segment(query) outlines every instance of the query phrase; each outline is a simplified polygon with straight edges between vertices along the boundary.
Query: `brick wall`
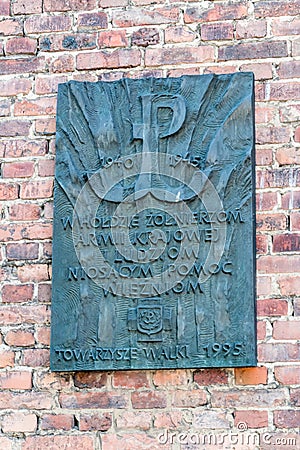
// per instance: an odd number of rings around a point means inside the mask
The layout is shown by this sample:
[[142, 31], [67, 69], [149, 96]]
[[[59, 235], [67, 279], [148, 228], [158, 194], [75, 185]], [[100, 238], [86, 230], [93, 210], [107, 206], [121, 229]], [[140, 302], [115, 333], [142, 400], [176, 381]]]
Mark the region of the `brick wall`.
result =
[[[253, 437], [261, 439], [260, 448], [297, 448], [293, 441], [300, 423], [299, 398], [300, 388], [299, 341], [300, 337], [300, 100], [300, 0], [246, 1], [64, 0], [0, 0], [0, 147], [1, 169], [0, 192], [1, 227], [0, 312], [0, 450], [56, 449], [113, 450], [203, 448], [196, 440], [212, 432], [219, 440], [234, 432], [236, 446], [232, 441], [227, 448], [254, 449]], [[73, 79], [93, 81], [146, 76], [178, 76], [182, 74], [225, 73], [251, 70], [256, 78], [258, 313], [258, 368], [219, 370], [135, 371], [131, 372], [58, 374], [49, 372], [49, 354], [52, 210], [56, 94], [58, 83]], [[223, 448], [215, 444], [205, 448]]]

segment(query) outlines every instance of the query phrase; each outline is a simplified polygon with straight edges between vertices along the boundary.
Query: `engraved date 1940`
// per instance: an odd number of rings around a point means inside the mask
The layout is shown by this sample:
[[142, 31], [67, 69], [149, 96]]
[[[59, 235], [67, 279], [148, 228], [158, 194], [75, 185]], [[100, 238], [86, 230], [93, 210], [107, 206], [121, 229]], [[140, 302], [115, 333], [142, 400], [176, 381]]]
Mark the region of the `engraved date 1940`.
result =
[[211, 358], [219, 356], [238, 356], [242, 354], [243, 345], [241, 342], [233, 343], [228, 343], [226, 342], [222, 344], [220, 343], [214, 342], [216, 343], [209, 344], [203, 347], [203, 348], [206, 352], [206, 357]]

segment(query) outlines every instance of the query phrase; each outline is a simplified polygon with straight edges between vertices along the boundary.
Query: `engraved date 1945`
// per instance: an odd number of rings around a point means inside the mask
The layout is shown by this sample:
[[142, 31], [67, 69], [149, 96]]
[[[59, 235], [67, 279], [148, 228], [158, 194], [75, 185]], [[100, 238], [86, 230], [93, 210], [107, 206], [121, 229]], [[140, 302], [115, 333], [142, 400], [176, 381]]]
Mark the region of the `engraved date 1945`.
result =
[[238, 356], [242, 354], [243, 345], [241, 342], [233, 343], [228, 343], [226, 342], [222, 344], [215, 342], [216, 343], [209, 344], [203, 347], [203, 348], [206, 352], [206, 356], [209, 358], [220, 356], [226, 357], [227, 356]]

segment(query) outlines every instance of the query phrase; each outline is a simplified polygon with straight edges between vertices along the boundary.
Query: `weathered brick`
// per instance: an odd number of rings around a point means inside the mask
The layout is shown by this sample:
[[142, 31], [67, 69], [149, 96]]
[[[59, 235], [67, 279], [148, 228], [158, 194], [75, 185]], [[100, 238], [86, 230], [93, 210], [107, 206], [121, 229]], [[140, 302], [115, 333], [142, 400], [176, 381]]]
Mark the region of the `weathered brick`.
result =
[[74, 425], [74, 418], [72, 415], [64, 414], [46, 414], [42, 416], [41, 421], [41, 425], [40, 425], [42, 430], [61, 430], [68, 431], [72, 429]]
[[296, 406], [300, 406], [300, 388], [296, 388], [294, 389], [290, 389], [290, 392], [291, 404]]
[[16, 184], [8, 183], [0, 183], [0, 200], [10, 200], [17, 199], [18, 197], [18, 187]]
[[94, 441], [93, 437], [89, 436], [79, 435], [67, 435], [63, 436], [56, 435], [52, 436], [31, 436], [26, 438], [22, 445], [21, 450], [34, 450], [51, 449], [49, 448], [58, 449], [64, 449], [68, 450], [75, 449], [94, 450]]
[[0, 143], [0, 147], [4, 153], [5, 158], [14, 158], [14, 157], [18, 158], [24, 156], [42, 156], [46, 154], [47, 150], [47, 141], [43, 140], [36, 141], [32, 141], [28, 139], [24, 140], [4, 140]]
[[273, 238], [273, 251], [276, 252], [293, 252], [300, 251], [300, 235], [298, 234], [281, 234], [279, 235], [275, 235]]
[[289, 82], [282, 83], [280, 82], [271, 82], [270, 85], [270, 100], [280, 100], [278, 101], [291, 100], [300, 99], [300, 83], [294, 82], [293, 83]]
[[55, 119], [51, 119], [47, 118], [49, 119], [40, 119], [35, 121], [35, 130], [36, 134], [48, 135], [52, 135], [55, 133], [56, 127], [56, 121]]
[[99, 6], [103, 8], [120, 7], [129, 5], [128, 4], [128, 0], [99, 0]]
[[266, 297], [274, 295], [274, 288], [272, 284], [272, 278], [269, 276], [264, 276], [266, 275], [262, 276], [258, 276], [257, 279], [257, 295]]
[[138, 389], [142, 387], [149, 387], [149, 381], [148, 381], [146, 372], [128, 371], [117, 371], [119, 372], [114, 372], [113, 377], [113, 384], [115, 387], [124, 388], [130, 389], [130, 388], [134, 389]]
[[7, 371], [5, 372], [1, 372], [0, 375], [0, 388], [4, 390], [8, 389], [13, 390], [28, 390], [32, 388], [32, 373], [28, 371]]
[[49, 94], [56, 93], [58, 89], [58, 84], [67, 82], [67, 76], [65, 75], [52, 75], [50, 76], [46, 76], [40, 77], [40, 76], [36, 78], [35, 87], [35, 93], [39, 95]]
[[25, 78], [20, 78], [14, 77], [13, 79], [5, 80], [0, 80], [0, 96], [3, 97], [9, 97], [14, 96], [20, 94], [27, 94], [29, 93], [31, 89], [32, 81]]
[[38, 298], [39, 302], [48, 303], [51, 301], [51, 286], [50, 284], [46, 284], [40, 283], [38, 287]]
[[29, 121], [25, 121], [14, 119], [10, 119], [12, 120], [7, 120], [0, 122], [0, 134], [5, 137], [26, 136], [29, 134], [30, 126], [31, 128], [31, 124]]
[[22, 283], [31, 282], [37, 282], [49, 280], [49, 268], [47, 264], [28, 264], [17, 268], [19, 269], [17, 270], [18, 274], [18, 278]]
[[274, 424], [279, 428], [297, 428], [299, 427], [300, 419], [300, 410], [281, 410], [277, 411], [274, 411]]
[[277, 148], [275, 156], [280, 166], [283, 165], [298, 164], [299, 166], [300, 162], [300, 148], [292, 147], [283, 147], [278, 149]]
[[208, 8], [204, 7], [200, 4], [199, 6], [192, 7], [188, 7], [184, 15], [184, 20], [186, 23], [201, 22], [210, 22], [222, 20], [229, 20], [247, 18], [248, 10], [246, 2], [242, 2], [233, 4], [227, 4], [223, 2], [221, 3], [210, 3]]
[[37, 348], [35, 349], [27, 349], [23, 350], [22, 361], [22, 365], [24, 365], [30, 367], [49, 367], [50, 362], [49, 357], [49, 350], [47, 349], [41, 349]]
[[264, 37], [266, 36], [267, 32], [267, 24], [266, 20], [262, 19], [264, 20], [240, 20], [236, 22], [236, 35], [237, 39], [259, 38]]
[[139, 65], [141, 61], [140, 51], [136, 49], [118, 49], [111, 52], [102, 51], [96, 52], [86, 53], [82, 53], [77, 56], [77, 70], [110, 68], [129, 67], [135, 67]]
[[229, 22], [221, 22], [219, 23], [215, 22], [217, 23], [203, 24], [201, 26], [201, 39], [204, 41], [225, 40], [229, 40], [233, 39], [233, 33], [234, 31], [233, 24]]
[[292, 55], [293, 57], [298, 56], [300, 56], [300, 38], [298, 39], [296, 39], [292, 41]]
[[299, 295], [300, 277], [298, 276], [292, 276], [291, 274], [288, 276], [281, 276], [278, 278], [278, 282], [282, 295]]
[[274, 208], [276, 207], [278, 198], [277, 197], [277, 193], [275, 192], [267, 192], [263, 191], [265, 192], [259, 192], [256, 196], [256, 209], [259, 211], [270, 211]]
[[13, 392], [3, 392], [0, 397], [0, 409], [35, 409], [40, 410], [53, 408], [55, 403], [52, 395], [46, 392], [36, 392], [33, 391], [29, 392], [25, 392], [21, 393]]
[[256, 410], [248, 410], [244, 411], [236, 411], [234, 414], [234, 420], [235, 426], [239, 426], [240, 423], [246, 424], [248, 429], [249, 428], [263, 428], [268, 426], [268, 411]]
[[36, 39], [34, 39], [27, 37], [16, 37], [8, 40], [6, 44], [6, 54], [35, 54], [37, 49], [37, 43]]
[[75, 392], [68, 394], [60, 394], [59, 399], [60, 404], [62, 408], [83, 409], [104, 409], [114, 408], [118, 409], [126, 408], [128, 403], [127, 398], [123, 395], [116, 392]]
[[19, 329], [20, 330], [11, 330], [6, 334], [5, 338], [5, 342], [10, 346], [19, 346], [23, 347], [30, 346], [34, 345], [35, 341], [35, 339], [32, 331], [28, 331]]
[[43, 72], [45, 69], [45, 59], [42, 55], [37, 57], [33, 57], [16, 59], [10, 59], [0, 60], [0, 72], [2, 75], [7, 74], [15, 74], [32, 73]]
[[273, 323], [273, 338], [276, 339], [284, 339], [282, 340], [291, 339], [300, 339], [300, 322], [298, 321], [294, 321], [288, 320], [290, 321], [277, 321]]
[[280, 406], [284, 406], [287, 402], [285, 390], [281, 389], [265, 389], [257, 388], [255, 389], [235, 389], [228, 391], [214, 389], [211, 393], [211, 403], [213, 408], [229, 408], [234, 407], [238, 404], [240, 408], [244, 407], [267, 408]]
[[155, 372], [153, 375], [153, 384], [156, 386], [167, 386], [171, 389], [173, 385], [174, 386], [186, 385], [188, 377], [186, 372], [187, 371], [178, 369], [179, 370], [174, 370], [164, 371], [160, 370]]
[[146, 49], [145, 56], [145, 62], [147, 66], [156, 66], [172, 64], [182, 64], [187, 63], [189, 64], [210, 61], [214, 60], [214, 50], [212, 46], [202, 46], [200, 47], [189, 47], [167, 48], [156, 48]]
[[95, 431], [93, 430], [101, 431], [103, 432], [108, 430], [112, 425], [112, 414], [108, 413], [97, 413], [99, 414], [86, 415], [82, 415], [80, 416], [79, 425], [79, 430], [82, 431]]
[[265, 367], [256, 367], [254, 368], [236, 368], [235, 371], [235, 383], [238, 385], [250, 385], [267, 384], [267, 368]]
[[299, 267], [300, 261], [300, 255], [267, 255], [265, 256], [263, 255], [258, 258], [257, 264], [257, 268], [260, 273], [264, 273], [268, 274], [275, 273], [292, 273], [295, 271], [295, 267]]
[[2, 302], [5, 303], [17, 303], [26, 302], [32, 300], [34, 288], [33, 284], [17, 285], [7, 284], [2, 287]]
[[40, 209], [39, 205], [28, 203], [13, 203], [9, 208], [9, 216], [10, 220], [17, 221], [36, 220], [40, 218]]
[[39, 39], [39, 43], [41, 50], [47, 51], [56, 51], [75, 50], [75, 51], [87, 49], [91, 49], [96, 48], [97, 37], [96, 33], [74, 33], [72, 34], [64, 34], [54, 35], [56, 34], [46, 36]]
[[25, 27], [26, 33], [31, 34], [47, 33], [62, 31], [68, 31], [72, 28], [71, 18], [66, 16], [59, 15], [53, 16], [34, 15], [25, 20]]
[[74, 56], [69, 54], [65, 54], [65, 55], [58, 56], [52, 59], [49, 65], [50, 69], [50, 72], [57, 73], [70, 72], [74, 71], [75, 67], [75, 61]]
[[37, 428], [37, 417], [35, 414], [29, 413], [16, 412], [5, 415], [4, 419], [2, 423], [2, 429], [4, 433], [23, 432], [35, 432]]
[[19, 162], [5, 163], [3, 165], [3, 170], [2, 174], [3, 178], [24, 178], [30, 177], [33, 175], [34, 171], [34, 162], [32, 161], [21, 161], [23, 162]]
[[78, 28], [79, 30], [84, 29], [104, 29], [108, 27], [108, 22], [106, 13], [101, 12], [97, 12], [95, 13], [91, 13], [79, 14], [77, 22]]
[[98, 44], [100, 48], [105, 48], [124, 47], [128, 46], [129, 42], [127, 37], [126, 34], [126, 30], [112, 30], [108, 31], [100, 31], [98, 35]]
[[11, 112], [11, 108], [12, 104], [10, 100], [3, 100], [1, 101], [0, 102], [0, 117], [6, 117], [10, 116]]
[[282, 41], [264, 41], [266, 42], [246, 43], [242, 43], [230, 45], [229, 46], [219, 47], [218, 59], [219, 61], [253, 59], [257, 59], [276, 58], [288, 56], [287, 43]]
[[203, 386], [215, 384], [227, 384], [228, 382], [228, 373], [225, 371], [221, 369], [202, 369], [202, 370], [194, 372], [194, 381], [199, 385], [203, 385]]
[[[253, 72], [256, 80], [261, 80], [272, 79], [273, 77], [272, 68], [272, 64], [270, 63], [253, 63], [251, 64], [242, 64], [240, 68], [241, 71], [250, 72], [248, 71]], [[270, 111], [273, 107], [269, 107]], [[257, 116], [255, 119], [256, 119], [257, 122]], [[258, 107], [261, 105], [257, 105]]]
[[5, 16], [9, 16], [10, 14], [10, 0], [2, 0], [1, 4], [0, 5], [0, 15]]
[[268, 237], [264, 235], [257, 235], [256, 238], [256, 251], [258, 254], [262, 254], [267, 253], [268, 247]]
[[281, 1], [276, 1], [262, 1], [255, 3], [254, 8], [254, 12], [256, 17], [271, 17], [291, 15], [291, 16], [299, 14], [300, 2], [299, 0]]
[[257, 339], [260, 340], [264, 340], [266, 336], [266, 322], [264, 321], [258, 321], [257, 324]]
[[42, 160], [40, 160], [38, 164], [38, 175], [42, 177], [54, 176], [55, 165], [55, 161], [54, 160], [46, 159]]
[[36, 333], [36, 339], [38, 343], [43, 345], [48, 346], [50, 345], [50, 328], [48, 327], [39, 327]]
[[13, 367], [14, 365], [15, 357], [15, 353], [12, 351], [4, 350], [0, 350], [0, 368]]
[[34, 324], [49, 323], [50, 316], [49, 312], [44, 305], [21, 306], [19, 305], [17, 306], [1, 306], [0, 311], [0, 323], [5, 326], [10, 325], [16, 325], [24, 323], [30, 324]]
[[133, 33], [131, 39], [133, 45], [141, 46], [146, 47], [149, 45], [154, 45], [158, 43], [160, 39], [159, 34], [159, 30], [156, 28], [140, 28], [140, 29], [134, 32]]
[[107, 385], [107, 374], [105, 373], [82, 372], [79, 372], [75, 374], [74, 379], [74, 385], [79, 388], [101, 388]]
[[23, 199], [28, 199], [47, 198], [52, 197], [53, 193], [53, 180], [43, 180], [41, 181], [37, 181], [23, 182], [21, 185], [20, 198]]
[[177, 390], [173, 392], [171, 402], [172, 406], [182, 408], [196, 408], [203, 405], [207, 404], [208, 400], [207, 399], [207, 394], [205, 390], [199, 389], [194, 389], [189, 391], [183, 390]]
[[164, 34], [166, 43], [174, 43], [191, 42], [195, 39], [196, 35], [196, 33], [188, 28], [183, 26], [171, 26], [167, 28], [166, 27]]
[[280, 78], [299, 78], [300, 76], [300, 61], [287, 61], [279, 63], [279, 67], [278, 70], [278, 74]]
[[169, 8], [158, 8], [154, 10], [141, 9], [137, 8], [128, 10], [116, 10], [112, 12], [113, 24], [114, 27], [127, 27], [147, 25], [159, 25], [164, 24], [173, 23], [178, 21], [179, 13], [179, 9], [174, 7]]
[[50, 12], [65, 11], [89, 10], [96, 8], [97, 4], [96, 0], [67, 0], [69, 1], [61, 0], [44, 0], [43, 5], [44, 11]]
[[257, 226], [257, 230], [264, 231], [286, 230], [287, 228], [287, 219], [285, 215], [280, 213], [273, 214], [269, 213], [270, 214], [264, 214], [258, 213], [257, 216], [257, 220], [256, 224]]
[[298, 344], [286, 343], [275, 343], [277, 344], [269, 343], [262, 343], [258, 345], [258, 357], [259, 361], [270, 362], [278, 361], [282, 362], [289, 361], [298, 361], [300, 354], [300, 350]]
[[286, 300], [278, 299], [266, 299], [264, 300], [258, 300], [257, 303], [257, 310], [258, 316], [280, 316], [287, 315], [288, 311], [288, 304]]
[[299, 35], [300, 20], [297, 17], [293, 18], [289, 17], [289, 18], [280, 17], [279, 19], [273, 19], [271, 24], [272, 30], [272, 34], [276, 36], [282, 36]]
[[274, 368], [274, 372], [276, 380], [280, 383], [284, 385], [295, 385], [300, 384], [300, 367], [298, 366], [278, 366]]
[[132, 405], [134, 409], [142, 409], [165, 408], [167, 405], [167, 401], [165, 393], [156, 391], [139, 391], [131, 393], [131, 397]]
[[[281, 208], [284, 209], [300, 209], [300, 191], [295, 191], [291, 189], [291, 191], [289, 192], [284, 193], [281, 197]], [[275, 236], [274, 236], [274, 242], [275, 240]], [[291, 237], [292, 239], [292, 235], [290, 235]]]
[[157, 442], [157, 437], [144, 433], [136, 431], [137, 432], [123, 433], [104, 433], [101, 437], [102, 446], [103, 450], [115, 450], [119, 449], [126, 450], [145, 450], [149, 449], [154, 450], [161, 450], [161, 444]]
[[37, 14], [42, 12], [42, 8], [43, 0], [33, 0], [35, 1], [29, 0], [15, 0], [12, 5], [13, 11], [13, 13], [17, 15], [20, 14]]
[[52, 97], [45, 97], [34, 100], [23, 100], [19, 102], [16, 102], [15, 107], [15, 111], [14, 109], [15, 116], [33, 116], [48, 115], [55, 114], [56, 110], [56, 99]]
[[8, 36], [11, 35], [22, 35], [23, 33], [23, 29], [22, 22], [16, 19], [6, 19], [0, 22], [0, 35]]
[[[118, 428], [123, 428], [128, 429], [128, 428], [144, 430], [149, 430], [152, 425], [152, 416], [151, 412], [141, 411], [134, 410], [136, 411], [124, 411], [119, 415], [116, 416], [116, 423]], [[157, 417], [159, 414], [156, 412], [155, 416]], [[165, 411], [163, 415], [165, 416]]]
[[6, 450], [12, 450], [13, 440], [11, 440], [5, 437], [1, 436], [0, 439], [0, 447]]
[[194, 425], [196, 429], [205, 429], [209, 430], [221, 428], [222, 429], [230, 429], [230, 422], [228, 417], [227, 417], [225, 412], [220, 412], [216, 410], [205, 410], [201, 410], [194, 413], [193, 425]]

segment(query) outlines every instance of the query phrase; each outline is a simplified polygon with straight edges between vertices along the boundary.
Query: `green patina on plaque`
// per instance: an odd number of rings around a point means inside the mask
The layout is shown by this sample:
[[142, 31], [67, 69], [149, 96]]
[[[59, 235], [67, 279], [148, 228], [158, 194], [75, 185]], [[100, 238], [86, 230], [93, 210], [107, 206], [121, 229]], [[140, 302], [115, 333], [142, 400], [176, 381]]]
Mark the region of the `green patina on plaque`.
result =
[[254, 157], [254, 117], [253, 76], [250, 72], [226, 75], [184, 76], [180, 78], [124, 80], [113, 82], [71, 82], [60, 85], [58, 94], [54, 215], [52, 319], [51, 338], [51, 369], [55, 371], [168, 368], [235, 367], [256, 365]]

